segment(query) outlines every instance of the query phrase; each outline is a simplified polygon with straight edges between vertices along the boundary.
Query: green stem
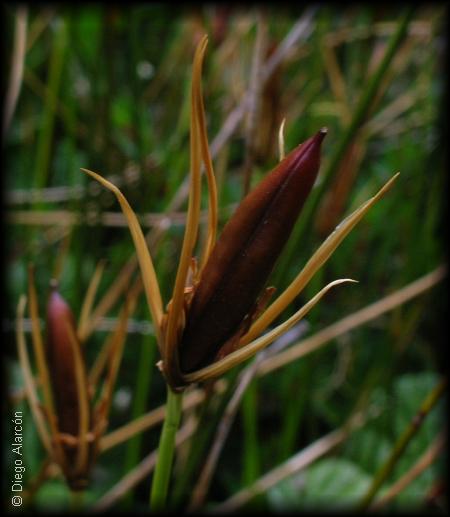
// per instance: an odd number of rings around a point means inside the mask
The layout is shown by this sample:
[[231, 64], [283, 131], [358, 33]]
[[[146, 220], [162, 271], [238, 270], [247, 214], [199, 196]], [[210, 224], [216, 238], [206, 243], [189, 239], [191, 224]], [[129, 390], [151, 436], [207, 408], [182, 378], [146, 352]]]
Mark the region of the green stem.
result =
[[[139, 360], [135, 393], [132, 409], [132, 420], [140, 416], [145, 413], [146, 406], [151, 384], [153, 369], [147, 367], [150, 363], [154, 365], [157, 347], [152, 338], [145, 336], [143, 339]], [[142, 439], [142, 434], [138, 434], [128, 441], [125, 457], [124, 466], [124, 473], [127, 473], [135, 467], [139, 461]], [[124, 506], [128, 508], [133, 504], [133, 490], [131, 490], [124, 501]]]
[[190, 447], [184, 467], [177, 478], [172, 497], [175, 507], [181, 506], [185, 501], [186, 495], [191, 493], [192, 489], [193, 481], [200, 473], [202, 462], [208, 453], [208, 448], [212, 446], [212, 441], [218, 426], [222, 418], [236, 385], [236, 381], [241, 368], [235, 368], [230, 371], [226, 377], [227, 387], [222, 393], [218, 393], [213, 397], [208, 397], [202, 406], [198, 418], [197, 430], [195, 436], [195, 447]]
[[295, 452], [301, 424], [305, 415], [305, 409], [308, 402], [308, 390], [303, 388], [308, 385], [315, 369], [310, 367], [311, 362], [307, 356], [304, 361], [297, 365], [290, 365], [285, 374], [284, 383], [282, 392], [287, 393], [296, 393], [296, 404], [292, 404], [288, 411], [282, 411], [282, 424], [280, 428], [280, 439], [278, 443], [280, 457], [279, 459], [280, 463], [286, 461]]
[[243, 433], [244, 448], [243, 467], [242, 478], [244, 487], [250, 485], [260, 476], [260, 454], [258, 440], [258, 428], [257, 419], [258, 415], [257, 386], [257, 381], [254, 379], [248, 387], [242, 401], [243, 421], [244, 435]]
[[168, 391], [167, 395], [166, 414], [161, 434], [158, 451], [158, 456], [152, 483], [150, 498], [150, 507], [152, 511], [163, 511], [166, 505], [166, 501], [175, 447], [175, 438], [179, 425], [182, 407], [182, 393], [175, 393], [167, 386]]
[[394, 467], [413, 437], [417, 434], [425, 418], [430, 412], [445, 392], [447, 384], [447, 379], [444, 379], [435, 387], [422, 403], [417, 413], [409, 425], [397, 441], [388, 459], [377, 473], [371, 485], [359, 504], [357, 509], [361, 511], [366, 510], [382, 485], [391, 473]]
[[44, 111], [42, 115], [42, 122], [37, 145], [37, 151], [35, 163], [35, 175], [36, 187], [43, 188], [47, 186], [53, 138], [56, 110], [65, 60], [64, 60], [67, 43], [67, 30], [65, 20], [62, 18], [57, 21], [55, 32], [52, 51], [49, 61], [49, 71]]

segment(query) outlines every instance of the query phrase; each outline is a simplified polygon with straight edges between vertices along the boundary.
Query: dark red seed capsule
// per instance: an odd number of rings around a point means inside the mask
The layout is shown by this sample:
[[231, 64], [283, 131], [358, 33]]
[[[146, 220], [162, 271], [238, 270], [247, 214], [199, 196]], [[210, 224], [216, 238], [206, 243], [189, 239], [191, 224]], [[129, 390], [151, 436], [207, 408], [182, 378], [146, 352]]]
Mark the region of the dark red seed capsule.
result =
[[179, 351], [180, 367], [183, 372], [190, 372], [212, 362], [220, 348], [238, 329], [244, 318], [252, 309], [290, 234], [319, 171], [321, 143], [327, 130], [323, 129], [289, 153], [241, 203], [221, 234], [204, 269], [191, 303]]
[[75, 321], [71, 309], [58, 292], [53, 284], [47, 307], [47, 354], [55, 404], [58, 421], [59, 432], [78, 436], [79, 430], [79, 416], [80, 412], [73, 347], [67, 326], [70, 325], [75, 335]]

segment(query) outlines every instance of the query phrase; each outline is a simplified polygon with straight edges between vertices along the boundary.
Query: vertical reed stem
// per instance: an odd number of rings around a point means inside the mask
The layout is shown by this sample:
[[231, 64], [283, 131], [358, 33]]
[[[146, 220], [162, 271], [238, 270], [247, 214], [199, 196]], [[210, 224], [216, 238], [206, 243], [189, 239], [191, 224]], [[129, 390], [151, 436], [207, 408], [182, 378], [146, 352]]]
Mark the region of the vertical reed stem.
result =
[[65, 18], [59, 18], [56, 23], [52, 50], [49, 61], [49, 66], [46, 95], [40, 131], [38, 137], [35, 164], [35, 186], [38, 188], [43, 188], [47, 186], [52, 151], [56, 111], [65, 61], [65, 52], [67, 48], [67, 30]]
[[250, 485], [260, 476], [260, 455], [258, 439], [258, 391], [257, 380], [253, 379], [247, 389], [242, 401], [243, 421], [243, 439], [244, 447], [243, 466], [242, 479], [244, 487]]
[[166, 503], [168, 488], [172, 467], [175, 445], [175, 437], [180, 421], [182, 406], [182, 393], [175, 393], [168, 387], [166, 409], [166, 414], [160, 438], [157, 461], [152, 484], [150, 498], [150, 509], [153, 511], [162, 511], [166, 509]]
[[[156, 352], [157, 348], [155, 342], [146, 336], [142, 341], [135, 390], [135, 395], [132, 408], [132, 421], [146, 412], [147, 396], [150, 390], [153, 375], [153, 370], [147, 366], [156, 362]], [[139, 462], [139, 457], [142, 440], [142, 434], [138, 434], [128, 441], [126, 451], [124, 473], [131, 471]], [[124, 507], [128, 508], [132, 506], [133, 498], [133, 491], [129, 491], [124, 503]]]

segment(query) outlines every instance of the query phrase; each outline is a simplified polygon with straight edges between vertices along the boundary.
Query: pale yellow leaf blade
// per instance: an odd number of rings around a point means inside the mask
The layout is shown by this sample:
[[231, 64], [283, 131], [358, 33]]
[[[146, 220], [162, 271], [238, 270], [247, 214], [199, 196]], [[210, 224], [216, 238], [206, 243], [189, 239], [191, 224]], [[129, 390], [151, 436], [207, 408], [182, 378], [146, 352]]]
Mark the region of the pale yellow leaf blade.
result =
[[298, 295], [308, 283], [314, 275], [330, 257], [342, 241], [365, 215], [368, 211], [391, 187], [398, 177], [400, 173], [397, 173], [371, 198], [343, 220], [328, 237], [316, 251], [298, 275], [288, 287], [266, 310], [255, 322], [241, 341], [242, 345], [248, 343], [261, 334], [288, 306]]
[[163, 360], [166, 374], [171, 375], [170, 369], [178, 370], [176, 349], [184, 302], [184, 290], [198, 231], [199, 223], [201, 195], [201, 146], [199, 132], [199, 123], [196, 113], [196, 93], [199, 88], [203, 58], [208, 38], [204, 37], [197, 47], [194, 57], [191, 96], [191, 139], [190, 143], [191, 163], [189, 201], [186, 225], [181, 254], [171, 301], [171, 305], [168, 314]]
[[[201, 82], [201, 70], [200, 68], [198, 81], [193, 82], [193, 111], [192, 115], [196, 117], [198, 122], [198, 133], [202, 158], [205, 167], [208, 189], [208, 222], [207, 235], [205, 245], [200, 263], [200, 271], [202, 270], [207, 261], [215, 243], [216, 238], [218, 215], [218, 210], [217, 189], [212, 161], [209, 148], [206, 126], [206, 121]], [[204, 40], [206, 49], [207, 40], [205, 35]]]
[[83, 344], [87, 336], [87, 331], [94, 301], [98, 288], [103, 272], [105, 264], [104, 260], [101, 260], [97, 265], [86, 292], [82, 306], [78, 323], [77, 333], [80, 340]]
[[91, 335], [101, 318], [106, 315], [108, 311], [112, 308], [124, 291], [126, 291], [130, 284], [132, 276], [138, 264], [138, 261], [136, 255], [134, 255], [123, 267], [111, 285], [109, 285], [107, 290], [93, 310], [84, 330], [84, 339], [87, 339]]
[[349, 279], [340, 279], [332, 282], [327, 285], [322, 289], [308, 302], [287, 320], [266, 334], [228, 355], [224, 358], [206, 367], [189, 374], [183, 375], [183, 380], [188, 383], [199, 382], [222, 375], [227, 371], [238, 364], [248, 359], [269, 345], [282, 334], [287, 331], [307, 314], [321, 299], [331, 288], [342, 283], [349, 282], [356, 282], [355, 280]]
[[88, 376], [88, 383], [93, 389], [95, 391], [98, 383], [106, 368], [114, 343], [114, 334], [112, 333], [107, 336], [104, 342], [101, 349], [97, 355], [94, 362], [89, 371]]
[[284, 129], [286, 120], [284, 117], [280, 125], [278, 135], [279, 158], [280, 163], [284, 158], [285, 156], [285, 146], [284, 133]]
[[96, 406], [97, 411], [101, 408], [104, 413], [103, 416], [106, 420], [108, 414], [112, 398], [113, 391], [123, 354], [124, 346], [127, 334], [127, 328], [128, 320], [135, 308], [139, 290], [135, 288], [128, 296], [120, 313], [117, 327], [113, 335], [113, 340], [109, 349], [109, 359], [108, 357], [109, 367], [108, 372], [104, 383], [100, 399]]
[[161, 330], [161, 324], [163, 313], [163, 306], [162, 299], [152, 259], [147, 246], [144, 235], [138, 221], [137, 217], [131, 208], [128, 202], [119, 189], [113, 184], [95, 172], [85, 169], [81, 169], [114, 193], [120, 205], [125, 216], [134, 242], [139, 263], [147, 301], [153, 321], [158, 342], [161, 349], [163, 341]]
[[77, 394], [79, 409], [79, 421], [78, 442], [76, 463], [75, 467], [77, 471], [83, 472], [88, 460], [88, 436], [90, 424], [90, 404], [88, 392], [88, 386], [84, 362], [81, 353], [81, 345], [70, 322], [67, 320], [65, 323], [71, 346], [74, 360], [75, 373], [77, 386]]
[[23, 324], [25, 307], [26, 303], [26, 298], [23, 294], [19, 300], [17, 311], [16, 335], [18, 350], [18, 356], [24, 380], [24, 388], [36, 426], [39, 435], [42, 443], [50, 456], [52, 457], [52, 451], [51, 440], [39, 406], [40, 405], [36, 390], [26, 345]]
[[[35, 356], [38, 375], [42, 386], [43, 398], [50, 414], [54, 414], [54, 404], [49, 371], [47, 366], [42, 335], [40, 327], [38, 300], [34, 276], [34, 267], [31, 263], [28, 268], [28, 285], [29, 305], [32, 333], [32, 342]], [[53, 434], [57, 432], [53, 420], [50, 419], [50, 427]]]

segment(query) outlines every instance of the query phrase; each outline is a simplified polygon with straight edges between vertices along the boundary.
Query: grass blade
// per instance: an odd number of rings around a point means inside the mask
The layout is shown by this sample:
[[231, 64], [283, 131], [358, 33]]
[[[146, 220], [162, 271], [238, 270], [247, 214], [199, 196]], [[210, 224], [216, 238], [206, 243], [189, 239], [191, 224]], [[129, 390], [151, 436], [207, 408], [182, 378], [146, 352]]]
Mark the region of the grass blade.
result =
[[105, 264], [104, 261], [100, 261], [97, 266], [92, 277], [85, 296], [81, 310], [80, 315], [77, 332], [79, 338], [82, 343], [85, 341], [87, 334], [86, 330], [87, 330], [95, 296], [102, 276]]
[[199, 44], [194, 56], [191, 99], [193, 112], [191, 118], [191, 174], [188, 210], [186, 226], [182, 249], [173, 292], [168, 318], [164, 354], [165, 371], [170, 376], [177, 374], [171, 370], [177, 367], [176, 347], [178, 342], [178, 337], [181, 312], [183, 308], [185, 283], [198, 232], [201, 195], [201, 177], [200, 173], [201, 159], [201, 151], [199, 121], [195, 115], [198, 98], [199, 85], [203, 58], [208, 38], [204, 37]]
[[367, 212], [390, 188], [399, 175], [398, 172], [383, 186], [377, 194], [367, 201], [345, 219], [336, 228], [331, 235], [327, 238], [313, 255], [298, 275], [289, 286], [268, 308], [252, 326], [247, 334], [242, 338], [241, 343], [245, 345], [254, 339], [264, 331], [286, 308], [303, 289], [315, 274], [330, 257], [342, 241], [360, 220], [364, 217]]
[[90, 413], [90, 408], [88, 391], [88, 387], [84, 362], [81, 353], [81, 345], [70, 323], [66, 321], [67, 330], [72, 348], [77, 383], [77, 387], [79, 406], [79, 424], [78, 443], [75, 470], [82, 472], [87, 464], [89, 451], [88, 446], [88, 440]]
[[[34, 267], [30, 264], [28, 268], [28, 279], [29, 285], [28, 289], [30, 317], [32, 326], [32, 340], [39, 378], [42, 384], [44, 401], [49, 410], [49, 412], [53, 414], [54, 410], [54, 406], [52, 390], [50, 380], [50, 376], [46, 360], [42, 335], [40, 327], [39, 316], [38, 301], [34, 277]], [[52, 421], [50, 423], [53, 433], [57, 433]]]
[[162, 346], [161, 323], [163, 312], [163, 307], [161, 295], [158, 282], [153, 264], [143, 233], [136, 216], [126, 199], [118, 188], [113, 184], [95, 172], [85, 169], [81, 169], [115, 194], [125, 216], [134, 242], [143, 280], [147, 300], [155, 328], [158, 343]]
[[216, 362], [206, 367], [189, 374], [183, 376], [185, 381], [189, 383], [194, 382], [200, 382], [213, 377], [218, 377], [233, 367], [248, 359], [267, 346], [282, 334], [288, 330], [308, 313], [332, 287], [345, 282], [356, 282], [355, 280], [349, 279], [340, 279], [330, 283], [321, 290], [308, 302], [285, 322], [279, 325], [269, 332], [245, 346], [228, 355], [223, 359]]
[[43, 444], [49, 455], [52, 456], [51, 440], [47, 429], [39, 406], [39, 402], [31, 369], [29, 357], [27, 352], [23, 326], [25, 305], [26, 305], [26, 298], [23, 294], [19, 300], [17, 311], [17, 317], [16, 336], [17, 340], [19, 361], [24, 379], [25, 390], [30, 407], [32, 413], [35, 421], [37, 430]]

